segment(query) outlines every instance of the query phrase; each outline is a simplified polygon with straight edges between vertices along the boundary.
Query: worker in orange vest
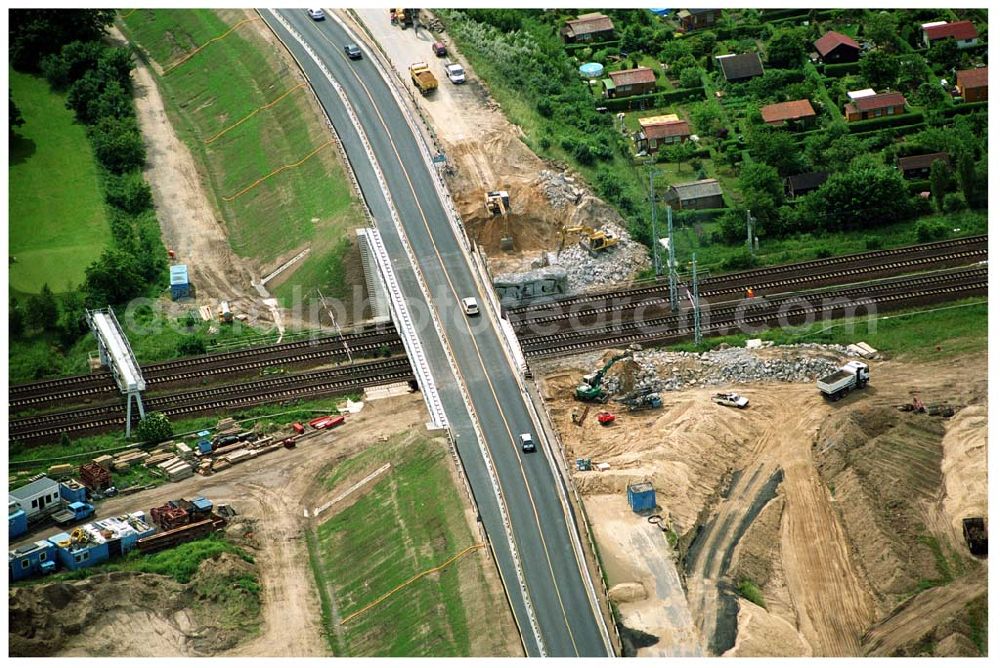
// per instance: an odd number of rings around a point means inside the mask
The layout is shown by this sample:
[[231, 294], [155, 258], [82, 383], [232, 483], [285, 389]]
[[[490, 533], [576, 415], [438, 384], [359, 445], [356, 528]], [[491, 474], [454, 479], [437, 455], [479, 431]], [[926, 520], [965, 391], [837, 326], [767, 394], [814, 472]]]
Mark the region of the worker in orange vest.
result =
[[754, 291], [752, 287], [748, 287], [746, 291], [746, 298], [749, 299], [753, 299], [755, 295], [754, 296]]

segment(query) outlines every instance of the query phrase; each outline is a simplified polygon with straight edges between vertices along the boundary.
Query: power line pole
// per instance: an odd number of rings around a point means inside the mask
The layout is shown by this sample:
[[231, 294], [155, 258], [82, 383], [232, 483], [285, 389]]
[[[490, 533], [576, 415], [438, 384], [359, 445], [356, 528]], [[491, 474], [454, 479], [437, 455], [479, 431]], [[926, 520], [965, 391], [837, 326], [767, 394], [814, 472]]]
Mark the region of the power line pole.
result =
[[748, 208], [747, 212], [747, 248], [752, 258], [754, 254], [753, 231], [753, 227], [755, 220], [752, 216], [750, 211]]
[[669, 288], [670, 304], [672, 312], [676, 312], [678, 308], [678, 297], [677, 278], [675, 254], [675, 247], [673, 234], [672, 213], [672, 207], [668, 205], [667, 209], [668, 243], [668, 268]]
[[696, 254], [692, 253], [692, 279], [694, 318], [694, 341], [696, 346], [701, 344], [701, 329], [700, 306], [700, 301], [698, 289], [697, 268]]

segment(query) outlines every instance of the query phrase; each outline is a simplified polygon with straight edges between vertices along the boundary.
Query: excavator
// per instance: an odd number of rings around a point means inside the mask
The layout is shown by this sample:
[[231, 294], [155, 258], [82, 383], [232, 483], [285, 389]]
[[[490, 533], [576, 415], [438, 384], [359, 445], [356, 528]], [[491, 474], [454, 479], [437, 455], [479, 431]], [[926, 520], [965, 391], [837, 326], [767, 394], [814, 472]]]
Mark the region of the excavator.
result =
[[488, 214], [495, 216], [501, 216], [504, 222], [505, 228], [505, 236], [501, 238], [501, 249], [507, 251], [512, 251], [514, 246], [508, 217], [510, 208], [510, 199], [508, 191], [502, 190], [492, 191], [486, 193], [485, 204]]
[[596, 402], [603, 402], [607, 400], [607, 394], [601, 386], [601, 382], [604, 376], [611, 367], [620, 360], [632, 357], [631, 353], [626, 352], [612, 357], [608, 361], [601, 369], [588, 375], [583, 377], [582, 382], [575, 390], [575, 398], [581, 401]]
[[576, 226], [564, 226], [562, 229], [561, 239], [557, 255], [561, 253], [565, 243], [566, 234], [577, 233], [581, 234], [580, 243], [581, 247], [594, 255], [602, 251], [610, 249], [617, 245], [619, 241], [617, 237], [610, 233], [587, 226], [583, 225]]

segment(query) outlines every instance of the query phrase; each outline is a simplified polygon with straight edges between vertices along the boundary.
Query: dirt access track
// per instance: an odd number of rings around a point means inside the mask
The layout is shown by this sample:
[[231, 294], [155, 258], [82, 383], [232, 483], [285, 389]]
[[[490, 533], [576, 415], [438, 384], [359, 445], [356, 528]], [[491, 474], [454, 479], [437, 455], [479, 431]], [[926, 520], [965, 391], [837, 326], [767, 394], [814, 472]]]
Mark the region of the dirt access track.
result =
[[[549, 180], [559, 169], [541, 159], [524, 144], [521, 130], [508, 121], [469, 65], [449, 42], [447, 58], [435, 57], [431, 47], [436, 38], [427, 28], [402, 30], [389, 22], [386, 9], [368, 8], [339, 13], [357, 33], [365, 31], [376, 40], [399, 76], [403, 87], [433, 132], [432, 145], [437, 145], [445, 154], [453, 171], [446, 177], [452, 197], [470, 234], [482, 245], [490, 257], [494, 274], [525, 270], [546, 251], [556, 252], [562, 226], [584, 224], [599, 229], [602, 225], [623, 226], [624, 222], [615, 210], [591, 194], [583, 183], [571, 177], [569, 184]], [[510, 193], [510, 222], [515, 252], [509, 253], [500, 250], [500, 240], [506, 233], [501, 219], [489, 217], [485, 209], [485, 193], [504, 189]], [[408, 69], [414, 62], [427, 62], [438, 81], [437, 89], [425, 97], [414, 92]], [[450, 83], [444, 71], [444, 63], [450, 59], [463, 65], [467, 82], [457, 85]], [[356, 14], [364, 25], [360, 29], [351, 14]], [[622, 235], [622, 230], [611, 227], [612, 231]]]
[[[593, 407], [583, 427], [572, 423], [573, 391], [593, 359], [551, 361], [535, 371], [571, 467], [578, 456], [610, 464], [610, 470], [573, 473], [593, 524], [613, 595], [617, 585], [639, 582], [618, 601], [626, 626], [657, 637], [640, 654], [693, 654], [700, 644], [708, 653], [741, 656], [856, 656], [909, 651], [930, 632], [968, 617], [966, 606], [986, 593], [985, 564], [971, 557], [961, 537], [961, 517], [986, 514], [986, 366], [983, 354], [933, 362], [872, 361], [872, 385], [836, 404], [825, 402], [812, 384], [775, 382], [663, 392], [663, 409], [631, 413], [612, 403], [617, 420], [607, 429], [597, 424]], [[623, 511], [627, 484], [645, 480], [653, 482], [662, 515], [680, 539], [676, 560], [686, 592], [688, 615], [678, 613], [668, 577], [649, 578], [650, 557], [631, 554], [638, 542], [623, 535], [649, 532], [645, 518]], [[928, 402], [945, 402], [962, 409], [951, 419], [897, 411], [916, 394]], [[742, 411], [713, 404], [711, 394], [725, 389], [749, 397], [751, 408]], [[740, 596], [739, 587], [746, 582], [756, 586], [766, 609]], [[914, 597], [922, 581], [943, 583]], [[644, 548], [670, 553], [670, 546], [646, 542]], [[937, 649], [972, 646], [967, 637]], [[935, 554], [943, 554], [947, 576]], [[691, 640], [689, 617], [697, 633]]]
[[[330, 647], [323, 636], [322, 617], [306, 544], [304, 511], [318, 506], [330, 492], [324, 488], [321, 472], [370, 445], [405, 430], [422, 430], [426, 420], [425, 406], [417, 393], [369, 402], [360, 413], [351, 415], [341, 428], [307, 440], [295, 449], [279, 451], [232, 467], [206, 478], [198, 476], [128, 496], [110, 499], [99, 504], [97, 515], [103, 517], [155, 507], [170, 499], [203, 495], [217, 503], [229, 503], [244, 517], [255, 518], [252, 540], [258, 548], [253, 554], [262, 586], [262, 623], [260, 636], [225, 653], [231, 656], [328, 656]], [[128, 647], [123, 651], [175, 656], [196, 655], [184, 634], [157, 630], [161, 619], [137, 609], [135, 615], [117, 614], [116, 620], [104, 622], [105, 633], [91, 641], [105, 644], [109, 633], [153, 633], [161, 640], [146, 647]], [[51, 530], [26, 538], [24, 542], [51, 534]], [[489, 579], [497, 571], [491, 566], [483, 569]], [[85, 649], [74, 639], [74, 651]]]

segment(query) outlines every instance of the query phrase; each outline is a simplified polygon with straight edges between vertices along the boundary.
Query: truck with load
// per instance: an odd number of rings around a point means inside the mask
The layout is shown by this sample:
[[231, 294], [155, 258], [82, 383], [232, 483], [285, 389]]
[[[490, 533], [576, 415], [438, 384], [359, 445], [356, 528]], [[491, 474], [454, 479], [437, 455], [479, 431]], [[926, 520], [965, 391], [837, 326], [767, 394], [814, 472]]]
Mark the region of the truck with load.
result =
[[835, 373], [822, 378], [817, 381], [817, 387], [825, 397], [836, 402], [853, 389], [863, 389], [868, 383], [870, 377], [868, 364], [858, 361], [850, 361], [842, 367]]
[[60, 526], [65, 526], [87, 518], [94, 514], [94, 506], [89, 503], [76, 501], [66, 505], [64, 508], [52, 514], [52, 519]]
[[426, 62], [419, 62], [411, 65], [409, 69], [412, 81], [415, 86], [421, 93], [425, 95], [436, 89], [438, 84], [436, 79]]

